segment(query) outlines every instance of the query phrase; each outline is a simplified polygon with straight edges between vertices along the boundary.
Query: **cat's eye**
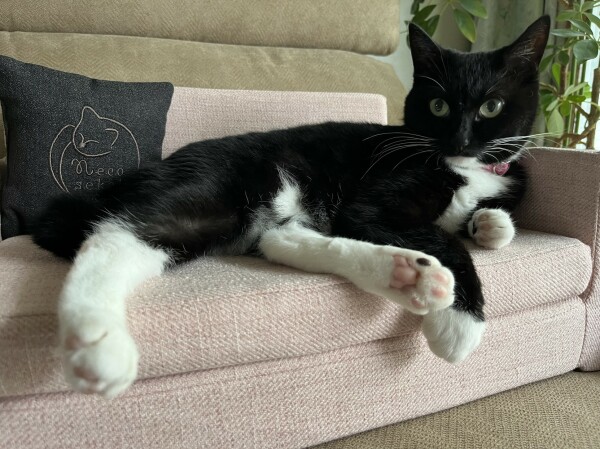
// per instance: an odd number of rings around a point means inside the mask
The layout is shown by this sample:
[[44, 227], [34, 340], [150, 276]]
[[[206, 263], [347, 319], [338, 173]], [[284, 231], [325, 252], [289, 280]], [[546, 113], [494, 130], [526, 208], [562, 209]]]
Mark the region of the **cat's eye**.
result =
[[490, 119], [495, 117], [499, 115], [503, 108], [504, 104], [502, 100], [496, 98], [490, 99], [484, 102], [481, 106], [479, 112], [482, 117]]
[[450, 110], [448, 103], [444, 100], [440, 98], [436, 98], [431, 100], [429, 104], [431, 113], [438, 117], [444, 117], [449, 114]]

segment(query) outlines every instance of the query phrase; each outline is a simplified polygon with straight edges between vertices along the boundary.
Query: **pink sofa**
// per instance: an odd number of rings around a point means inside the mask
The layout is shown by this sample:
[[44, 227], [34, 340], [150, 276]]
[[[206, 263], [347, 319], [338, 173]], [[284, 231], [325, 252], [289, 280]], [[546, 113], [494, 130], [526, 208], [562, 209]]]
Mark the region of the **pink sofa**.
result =
[[[598, 272], [600, 153], [535, 149], [527, 160], [533, 183], [518, 215], [520, 230], [513, 244], [499, 251], [471, 248], [484, 285], [489, 326], [481, 346], [465, 363], [454, 366], [432, 356], [419, 329], [420, 319], [386, 300], [363, 293], [341, 278], [304, 273], [251, 258], [206, 258], [180, 266], [144, 284], [128, 302], [132, 329], [141, 353], [139, 381], [124, 395], [111, 401], [66, 391], [59, 360], [53, 352], [56, 327], [55, 302], [68, 265], [34, 246], [28, 236], [11, 238], [0, 243], [0, 447], [13, 448], [249, 448], [286, 448], [303, 447], [447, 408], [514, 387], [579, 368], [586, 370], [600, 369], [600, 284]], [[194, 123], [202, 124], [183, 137], [168, 126], [164, 152], [187, 140], [327, 119], [386, 121], [386, 98], [377, 95], [296, 93], [198, 90]], [[244, 107], [245, 115], [235, 130], [222, 128], [229, 111]], [[182, 106], [178, 117], [170, 117], [171, 125], [185, 119], [190, 110]]]

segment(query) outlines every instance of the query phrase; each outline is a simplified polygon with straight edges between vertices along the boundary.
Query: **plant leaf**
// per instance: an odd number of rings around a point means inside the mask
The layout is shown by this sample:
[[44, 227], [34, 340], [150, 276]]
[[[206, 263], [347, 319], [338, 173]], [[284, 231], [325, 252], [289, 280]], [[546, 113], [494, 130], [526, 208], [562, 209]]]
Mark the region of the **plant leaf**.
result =
[[557, 107], [546, 117], [546, 123], [548, 131], [552, 134], [556, 136], [561, 136], [564, 132], [564, 121]]
[[560, 51], [557, 56], [557, 59], [560, 64], [565, 65], [569, 64], [570, 60], [568, 52], [564, 51]]
[[555, 110], [558, 105], [560, 100], [559, 98], [555, 98], [554, 100], [549, 103], [545, 110], [548, 112], [553, 112], [551, 111]]
[[548, 68], [554, 57], [554, 56], [555, 55], [551, 54], [545, 57], [541, 60], [539, 68], [540, 72], [545, 72]]
[[581, 13], [576, 11], [566, 10], [567, 11], [562, 11], [557, 15], [556, 20], [557, 21], [565, 21], [570, 19], [579, 18], [581, 17]]
[[596, 58], [598, 54], [598, 43], [594, 40], [582, 40], [575, 43], [573, 47], [573, 53], [575, 57], [578, 61], [584, 61]]
[[474, 43], [476, 39], [476, 30], [474, 22], [472, 18], [469, 14], [462, 10], [458, 9], [454, 9], [453, 13], [455, 21], [459, 29], [464, 36], [472, 43]]
[[588, 84], [587, 82], [583, 82], [578, 84], [569, 86], [565, 90], [564, 95], [567, 96], [580, 90], [585, 88]]
[[440, 19], [440, 15], [435, 15], [428, 19], [425, 23], [425, 30], [431, 37], [434, 34], [437, 28]]
[[600, 2], [596, 1], [585, 1], [581, 6], [580, 10], [583, 11], [587, 11], [592, 9]]
[[551, 34], [555, 36], [564, 38], [577, 37], [584, 37], [586, 36], [583, 32], [575, 30], [569, 29], [556, 29], [551, 31]]
[[554, 99], [555, 98], [553, 93], [546, 91], [540, 95], [540, 102], [543, 107], [544, 111], [547, 107]]
[[468, 12], [474, 16], [482, 18], [487, 20], [488, 15], [487, 11], [481, 0], [459, 0], [460, 5]]
[[560, 81], [561, 65], [557, 63], [554, 63], [552, 66], [551, 70], [553, 77], [554, 81], [555, 81], [557, 86], [561, 85], [560, 84]]
[[576, 28], [582, 31], [589, 36], [593, 38], [593, 32], [589, 25], [583, 21], [582, 20], [570, 19], [569, 22]]
[[592, 13], [585, 13], [585, 16], [594, 24], [598, 27], [600, 28], [600, 18]]
[[559, 109], [560, 114], [564, 117], [566, 117], [570, 115], [571, 111], [571, 104], [565, 101], [566, 102], [562, 102], [558, 109]]
[[567, 98], [568, 101], [572, 103], [575, 103], [579, 104], [585, 101], [586, 100], [586, 96], [584, 95], [569, 95]]
[[418, 23], [424, 23], [425, 21], [433, 11], [436, 7], [435, 5], [429, 5], [420, 10], [415, 14], [413, 18], [413, 22]]
[[420, 4], [423, 3], [424, 3], [425, 0], [413, 0], [411, 7], [410, 13], [414, 15], [415, 14], [419, 11]]

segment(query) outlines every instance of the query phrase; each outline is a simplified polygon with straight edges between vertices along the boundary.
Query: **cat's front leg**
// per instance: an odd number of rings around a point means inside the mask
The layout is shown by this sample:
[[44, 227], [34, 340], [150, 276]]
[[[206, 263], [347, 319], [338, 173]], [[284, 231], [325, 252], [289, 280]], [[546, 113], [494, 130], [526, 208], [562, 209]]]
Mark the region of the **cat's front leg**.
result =
[[266, 231], [261, 238], [259, 247], [264, 256], [269, 260], [311, 272], [336, 274], [344, 277], [365, 291], [383, 297], [399, 304], [416, 314], [423, 315], [433, 310], [439, 310], [450, 306], [454, 300], [454, 276], [438, 259], [422, 252], [386, 245], [379, 245], [353, 239], [326, 236], [296, 223], [292, 222]]
[[125, 298], [142, 282], [150, 277], [160, 274], [169, 261], [169, 255], [164, 251], [152, 247], [140, 240], [120, 221], [107, 220], [98, 224], [92, 234], [83, 244], [68, 275], [60, 297], [58, 314], [60, 347], [66, 379], [74, 390], [86, 393], [96, 393], [109, 398], [118, 395], [130, 386], [136, 378], [139, 355], [135, 343], [127, 328]]
[[476, 211], [473, 215], [467, 226], [468, 232], [472, 239], [480, 246], [492, 249], [499, 249], [509, 244], [514, 238], [516, 231], [512, 220], [510, 214], [502, 209], [495, 209], [483, 208]]

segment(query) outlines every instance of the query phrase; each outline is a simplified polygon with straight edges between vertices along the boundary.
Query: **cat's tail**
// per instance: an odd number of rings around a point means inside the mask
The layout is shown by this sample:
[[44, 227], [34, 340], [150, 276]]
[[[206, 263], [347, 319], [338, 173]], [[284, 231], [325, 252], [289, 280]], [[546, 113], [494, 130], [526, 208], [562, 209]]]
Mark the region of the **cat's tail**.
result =
[[37, 219], [31, 229], [34, 242], [41, 247], [50, 251], [58, 256], [69, 259], [73, 259], [81, 245], [91, 231], [95, 222], [103, 216], [102, 208], [99, 201], [95, 199], [72, 195], [65, 195], [54, 198], [46, 209]]

